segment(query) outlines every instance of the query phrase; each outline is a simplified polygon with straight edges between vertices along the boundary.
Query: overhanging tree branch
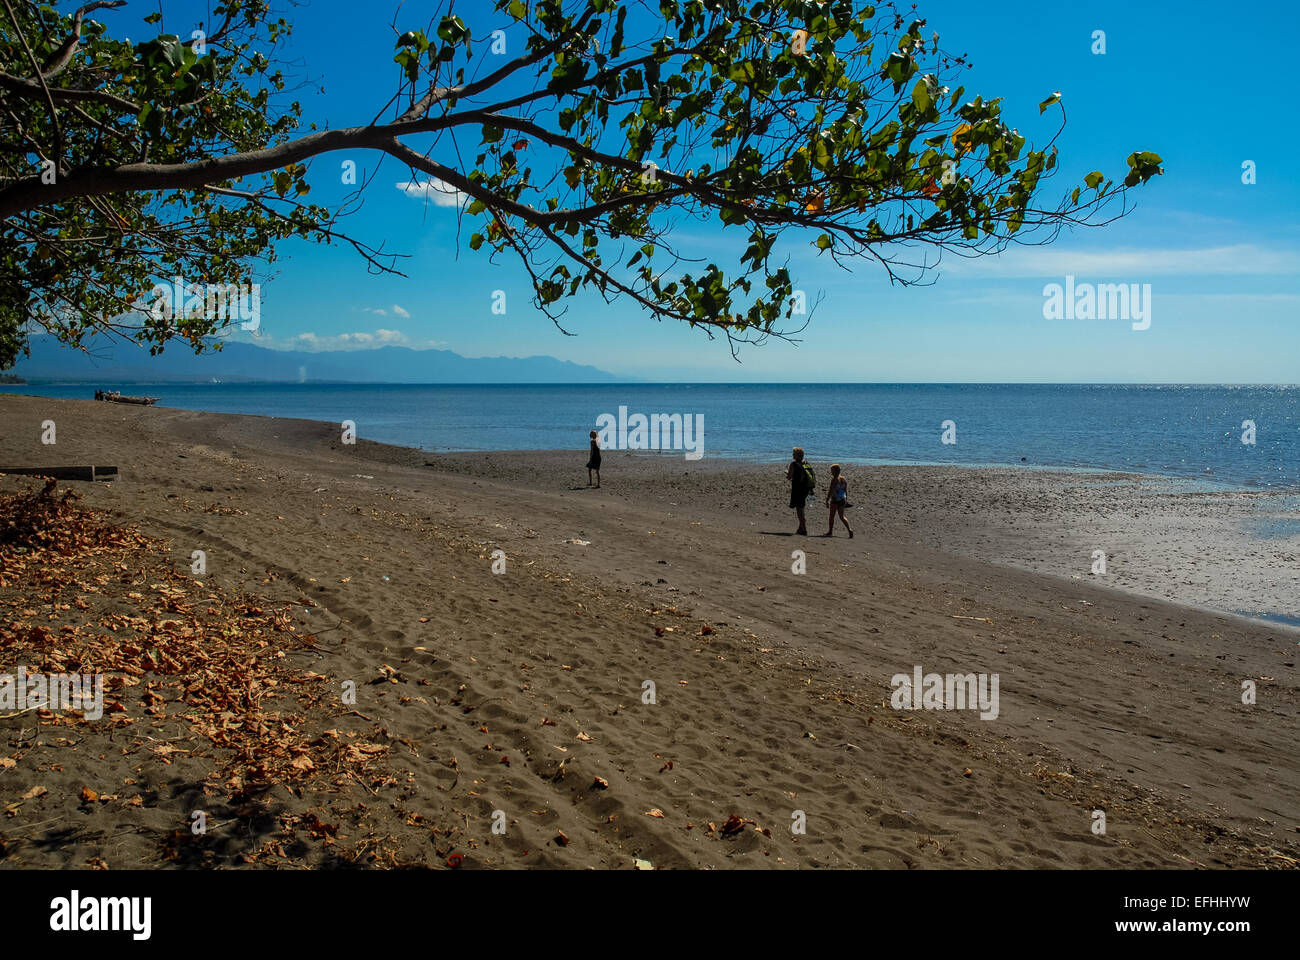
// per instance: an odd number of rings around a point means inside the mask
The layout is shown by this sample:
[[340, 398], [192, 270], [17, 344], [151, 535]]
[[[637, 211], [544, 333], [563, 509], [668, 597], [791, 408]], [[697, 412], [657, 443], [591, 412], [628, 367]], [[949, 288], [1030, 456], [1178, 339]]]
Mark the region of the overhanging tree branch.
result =
[[[285, 30], [264, 0], [224, 0], [205, 56], [167, 33], [133, 46], [112, 40], [87, 15], [125, 0], [96, 0], [65, 16], [46, 5], [3, 2], [21, 42], [0, 50], [0, 89], [6, 93], [0, 152], [0, 367], [11, 360], [33, 322], [76, 343], [86, 331], [120, 325], [120, 313], [159, 273], [234, 282], [275, 257], [275, 244], [290, 236], [350, 244], [373, 269], [394, 269], [394, 257], [339, 230], [339, 215], [360, 202], [362, 184], [334, 211], [305, 202], [309, 160], [342, 151], [372, 150], [465, 195], [456, 223], [472, 223], [469, 249], [517, 255], [533, 286], [536, 306], [559, 325], [563, 302], [585, 290], [631, 301], [654, 317], [684, 322], [736, 344], [786, 336], [808, 317], [780, 244], [807, 243], [841, 267], [871, 261], [896, 283], [925, 282], [944, 253], [979, 257], [1021, 242], [1050, 242], [1064, 225], [1102, 224], [1128, 211], [1127, 192], [1163, 171], [1155, 153], [1133, 152], [1121, 185], [1095, 171], [1056, 204], [1040, 199], [1057, 168], [1056, 132], [1038, 149], [1003, 119], [1000, 99], [967, 98], [956, 82], [968, 63], [924, 42], [924, 22], [892, 8], [782, 0], [634, 5], [624, 0], [495, 0], [488, 24], [514, 23], [525, 39], [499, 67], [451, 5], [422, 29], [399, 35], [393, 59], [403, 78], [370, 123], [299, 134], [300, 104], [273, 107], [285, 81], [273, 57]], [[201, 346], [213, 323], [188, 319], [139, 329], [154, 350], [178, 335]], [[676, 228], [685, 220], [712, 225], [709, 243], [690, 241]], [[31, 160], [57, 158], [54, 181]], [[1060, 110], [1059, 94], [1039, 106]]]

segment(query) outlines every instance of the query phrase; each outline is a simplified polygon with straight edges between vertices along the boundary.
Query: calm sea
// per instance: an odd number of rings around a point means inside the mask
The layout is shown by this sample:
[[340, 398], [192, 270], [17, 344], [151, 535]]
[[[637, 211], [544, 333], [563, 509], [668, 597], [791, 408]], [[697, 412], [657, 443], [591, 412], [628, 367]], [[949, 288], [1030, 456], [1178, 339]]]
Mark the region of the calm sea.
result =
[[[779, 384], [435, 385], [360, 385], [268, 384], [148, 385], [105, 383], [102, 388], [159, 396], [162, 405], [189, 409], [355, 423], [362, 438], [441, 451], [573, 448], [581, 454], [600, 414], [703, 414], [705, 456], [764, 461], [785, 460], [794, 444], [802, 445], [814, 461], [988, 465], [1113, 469], [1188, 478], [1241, 487], [1300, 487], [1300, 386]], [[93, 386], [27, 385], [0, 389], [58, 397], [91, 398]], [[1254, 444], [1243, 443], [1247, 420], [1254, 423]], [[953, 421], [948, 434], [956, 443], [943, 443], [945, 421]]]

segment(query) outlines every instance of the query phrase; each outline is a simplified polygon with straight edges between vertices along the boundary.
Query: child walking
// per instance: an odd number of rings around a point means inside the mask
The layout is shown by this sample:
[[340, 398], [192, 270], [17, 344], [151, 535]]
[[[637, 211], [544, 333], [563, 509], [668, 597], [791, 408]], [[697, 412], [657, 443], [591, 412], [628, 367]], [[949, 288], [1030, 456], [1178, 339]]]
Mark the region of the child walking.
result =
[[841, 473], [841, 464], [834, 464], [830, 466], [831, 478], [827, 491], [825, 501], [829, 509], [829, 520], [828, 531], [824, 536], [828, 537], [833, 536], [834, 525], [837, 514], [847, 530], [850, 538], [854, 536], [853, 532], [847, 521], [844, 512], [848, 502], [847, 497], [847, 478]]

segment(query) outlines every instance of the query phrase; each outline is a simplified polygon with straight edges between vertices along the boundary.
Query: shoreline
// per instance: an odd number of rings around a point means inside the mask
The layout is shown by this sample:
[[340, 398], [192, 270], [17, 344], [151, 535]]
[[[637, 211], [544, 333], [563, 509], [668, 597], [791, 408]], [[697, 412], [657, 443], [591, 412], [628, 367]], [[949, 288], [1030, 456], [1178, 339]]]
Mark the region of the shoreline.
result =
[[[359, 407], [330, 393], [334, 388], [347, 387], [341, 397], [386, 390], [448, 390], [553, 390], [568, 394], [582, 394], [585, 400], [575, 406], [572, 399], [560, 405], [560, 418], [564, 423], [583, 424], [597, 398], [583, 394], [587, 387], [605, 386], [623, 390], [627, 385], [519, 384], [274, 384], [257, 382], [241, 385], [261, 398], [256, 402], [246, 399], [242, 390], [223, 400], [221, 390], [207, 391], [208, 384], [151, 384], [163, 393], [161, 404], [179, 403], [166, 409], [217, 412], [214, 406], [235, 415], [260, 415], [277, 405], [290, 416], [333, 422], [350, 416], [360, 422], [364, 413], [375, 441], [438, 453], [483, 453], [523, 448], [546, 453], [558, 444], [568, 448], [571, 437], [535, 421], [524, 432], [495, 429], [503, 416], [508, 421], [514, 410], [493, 408], [496, 418], [463, 421], [446, 429], [428, 430], [424, 425], [437, 417], [437, 403], [427, 400], [419, 416], [396, 413], [383, 397], [361, 398]], [[1012, 445], [961, 446], [978, 458], [964, 463], [945, 457], [933, 459], [930, 448], [915, 436], [916, 423], [910, 424], [911, 437], [901, 444], [884, 429], [880, 445], [869, 435], [852, 435], [847, 445], [837, 448], [837, 437], [822, 431], [816, 437], [803, 435], [803, 445], [815, 459], [820, 449], [832, 449], [832, 459], [862, 467], [890, 466], [1033, 470], [1067, 473], [1105, 472], [1153, 477], [1217, 491], [1222, 490], [1300, 492], [1300, 480], [1289, 467], [1280, 475], [1281, 464], [1242, 468], [1243, 461], [1226, 462], [1222, 456], [1200, 456], [1184, 447], [1168, 454], [1161, 443], [1140, 445], [1141, 457], [1125, 457], [1105, 443], [1108, 430], [1095, 423], [1087, 445], [1100, 459], [1081, 462], [1070, 436], [1035, 433], [1023, 448], [1015, 441]], [[712, 421], [734, 445], [706, 442], [705, 457], [722, 459], [741, 464], [784, 463], [784, 438], [773, 447], [769, 430], [762, 438], [763, 448], [754, 447], [755, 437], [733, 408], [726, 417]], [[899, 386], [874, 384], [826, 384], [830, 388]], [[49, 385], [54, 394], [86, 389], [64, 385]], [[644, 388], [696, 387], [708, 385], [645, 384]], [[704, 401], [710, 417], [727, 412], [726, 404], [716, 409]], [[1280, 448], [1275, 444], [1267, 458], [1276, 459]], [[1162, 385], [1128, 385], [1140, 389], [1145, 386], [1158, 391]], [[1257, 385], [1251, 389], [1276, 390], [1277, 386]], [[285, 394], [260, 396], [283, 387]], [[942, 452], [956, 456], [957, 447], [948, 447]], [[1037, 383], [986, 386], [1044, 386]], [[1065, 387], [1114, 386], [1104, 385], [1047, 385]], [[170, 399], [164, 387], [176, 387]], [[781, 415], [767, 408], [765, 416]], [[802, 422], [805, 430], [815, 421]], [[1032, 430], [1032, 417], [1024, 426]], [[293, 400], [300, 394], [310, 400]], [[939, 384], [934, 388], [963, 385]], [[845, 450], [863, 454], [853, 457]]]
[[[335, 424], [74, 401], [0, 399], [12, 431], [0, 440], [5, 462], [51, 462], [38, 431], [44, 417], [58, 420], [58, 461], [118, 463], [121, 478], [109, 484], [70, 483], [91, 505], [168, 542], [176, 569], [187, 569], [192, 549], [208, 550], [210, 583], [232, 591], [272, 592], [317, 641], [305, 663], [332, 683], [357, 677], [358, 711], [403, 743], [390, 757], [391, 777], [360, 798], [414, 861], [430, 855], [428, 832], [411, 825], [416, 812], [479, 866], [630, 866], [633, 856], [667, 867], [1283, 867], [1300, 859], [1300, 774], [1293, 760], [1300, 730], [1295, 638], [1291, 630], [1058, 575], [982, 560], [975, 554], [1086, 568], [1089, 543], [1105, 541], [1126, 586], [1163, 582], [1174, 552], [1203, 561], [1196, 538], [1233, 525], [1241, 497], [1151, 496], [1141, 480], [1083, 488], [1077, 478], [974, 476], [966, 468], [854, 468], [849, 477], [856, 539], [792, 538], [781, 468], [606, 453], [602, 490], [585, 488], [584, 451], [441, 455], [372, 443], [341, 444]], [[1000, 712], [988, 722], [962, 710], [900, 713], [890, 707], [890, 677], [914, 670], [1000, 674]], [[38, 782], [50, 785], [0, 832], [55, 816], [83, 784], [113, 795], [97, 764], [62, 758], [62, 773], [38, 772], [31, 754], [0, 774], [0, 800], [16, 799]], [[147, 863], [148, 846], [106, 853], [91, 835], [64, 846], [20, 844], [0, 865], [52, 865], [92, 853], [114, 866]], [[1268, 559], [1239, 557], [1230, 543], [1208, 579], [1248, 585]], [[512, 831], [502, 840], [490, 832], [492, 810], [507, 809]], [[809, 834], [790, 835], [791, 810], [808, 813]], [[1107, 811], [1108, 834], [1093, 835], [1089, 810]], [[1243, 678], [1259, 686], [1256, 706], [1239, 702]], [[299, 798], [323, 818], [337, 799]], [[793, 550], [806, 553], [807, 575], [792, 575]], [[504, 576], [491, 572], [495, 550], [509, 557]], [[645, 679], [656, 681], [657, 703], [642, 702]], [[1144, 569], [1142, 551], [1162, 557], [1165, 568]], [[6, 476], [0, 492], [28, 485]]]

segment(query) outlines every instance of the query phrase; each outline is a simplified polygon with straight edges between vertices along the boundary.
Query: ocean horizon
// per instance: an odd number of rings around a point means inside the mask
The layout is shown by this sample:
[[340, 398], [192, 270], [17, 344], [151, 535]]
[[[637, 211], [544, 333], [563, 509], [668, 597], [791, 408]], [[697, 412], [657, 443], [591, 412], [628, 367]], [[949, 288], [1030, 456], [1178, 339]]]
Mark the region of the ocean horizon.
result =
[[[528, 384], [118, 383], [100, 383], [99, 388], [158, 396], [160, 406], [215, 412], [355, 423], [359, 438], [439, 452], [574, 448], [578, 457], [585, 454], [588, 430], [635, 416], [676, 415], [703, 424], [702, 456], [760, 462], [784, 461], [793, 445], [803, 446], [813, 462], [1003, 466], [1144, 473], [1237, 488], [1300, 488], [1300, 385], [1080, 384], [721, 384], [699, 383]], [[3, 384], [2, 391], [70, 399], [91, 399], [95, 387], [85, 384]]]

